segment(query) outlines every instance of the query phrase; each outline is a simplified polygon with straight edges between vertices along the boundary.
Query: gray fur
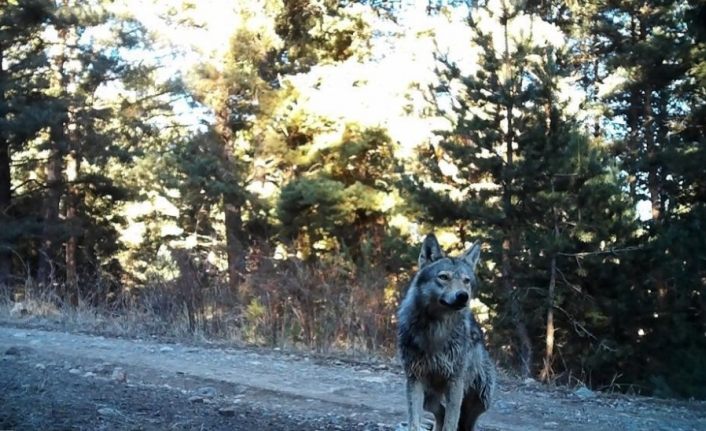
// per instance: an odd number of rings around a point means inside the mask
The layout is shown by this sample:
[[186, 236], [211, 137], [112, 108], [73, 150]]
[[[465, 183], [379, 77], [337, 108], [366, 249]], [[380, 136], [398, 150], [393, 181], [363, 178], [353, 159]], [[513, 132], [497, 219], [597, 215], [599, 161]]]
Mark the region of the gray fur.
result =
[[477, 417], [491, 407], [496, 381], [495, 367], [485, 348], [482, 331], [463, 299], [472, 298], [477, 283], [474, 271], [480, 256], [480, 245], [476, 243], [459, 257], [445, 257], [434, 235], [428, 235], [424, 241], [419, 259], [419, 268], [398, 311], [398, 351], [408, 379], [407, 388], [410, 431], [420, 431], [423, 408], [435, 414], [435, 431], [473, 431]]

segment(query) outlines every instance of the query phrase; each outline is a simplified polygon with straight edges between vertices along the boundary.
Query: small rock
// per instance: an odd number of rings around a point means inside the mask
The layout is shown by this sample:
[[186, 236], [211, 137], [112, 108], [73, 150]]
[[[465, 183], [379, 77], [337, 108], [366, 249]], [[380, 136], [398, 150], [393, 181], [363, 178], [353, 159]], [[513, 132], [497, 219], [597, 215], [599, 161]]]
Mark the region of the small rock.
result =
[[21, 350], [17, 347], [16, 346], [12, 346], [5, 351], [5, 355], [19, 356], [21, 354]]
[[96, 374], [90, 371], [89, 371], [83, 374], [84, 379], [85, 378], [91, 378], [96, 376]]
[[224, 407], [218, 408], [217, 412], [222, 415], [227, 417], [231, 417], [235, 416], [236, 411], [234, 407], [230, 406], [226, 407]]
[[69, 373], [75, 375], [79, 374], [82, 372], [78, 369], [76, 368], [72, 368], [68, 370]]
[[527, 386], [532, 386], [537, 384], [537, 381], [530, 377], [528, 377], [524, 379], [522, 383]]
[[559, 424], [559, 423], [552, 421], [548, 421], [550, 422], [545, 422], [543, 425], [548, 428], [554, 428], [560, 425]]
[[113, 408], [107, 407], [102, 407], [104, 408], [99, 408], [98, 411], [99, 415], [104, 416], [117, 416], [121, 414], [119, 411]]
[[160, 352], [163, 353], [172, 352], [174, 350], [173, 348], [168, 346], [164, 346], [159, 349]]
[[112, 366], [111, 364], [107, 363], [102, 363], [92, 367], [91, 371], [97, 374], [100, 374], [105, 375], [110, 374]]
[[199, 396], [203, 398], [214, 398], [217, 394], [217, 389], [213, 387], [207, 387], [201, 387], [194, 390], [193, 393], [197, 396]]
[[45, 365], [41, 363], [37, 363], [34, 367], [40, 370], [45, 370], [46, 368], [46, 366]]
[[595, 392], [592, 391], [584, 386], [582, 386], [574, 391], [574, 395], [583, 400], [594, 398], [596, 396]]
[[195, 395], [188, 398], [188, 401], [192, 403], [204, 403], [204, 399], [203, 397], [198, 395]]
[[117, 382], [126, 382], [127, 380], [127, 375], [125, 371], [121, 368], [120, 367], [116, 367], [113, 371], [111, 375], [111, 379]]

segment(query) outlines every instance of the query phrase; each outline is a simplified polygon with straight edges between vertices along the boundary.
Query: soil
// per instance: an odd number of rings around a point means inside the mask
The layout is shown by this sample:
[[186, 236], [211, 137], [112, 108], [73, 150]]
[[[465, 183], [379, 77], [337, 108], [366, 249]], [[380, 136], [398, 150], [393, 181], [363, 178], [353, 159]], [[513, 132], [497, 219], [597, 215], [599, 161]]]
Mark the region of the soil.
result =
[[[164, 343], [153, 339], [125, 339], [0, 325], [0, 430], [356, 430], [402, 430], [405, 417], [404, 382], [398, 366], [382, 363], [357, 363], [272, 350], [227, 347], [204, 344]], [[706, 430], [706, 402], [663, 400], [563, 388], [548, 388], [529, 380], [525, 382], [503, 377], [494, 407], [480, 419], [480, 431], [588, 430], [667, 431]]]

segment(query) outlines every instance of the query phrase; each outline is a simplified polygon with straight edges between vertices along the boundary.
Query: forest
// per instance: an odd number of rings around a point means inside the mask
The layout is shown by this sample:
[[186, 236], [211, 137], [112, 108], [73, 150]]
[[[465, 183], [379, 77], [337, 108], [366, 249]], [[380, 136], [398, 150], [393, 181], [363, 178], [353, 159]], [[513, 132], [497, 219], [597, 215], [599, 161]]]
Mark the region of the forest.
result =
[[476, 239], [482, 241], [481, 284], [472, 305], [496, 361], [509, 372], [541, 381], [671, 397], [706, 399], [706, 0], [563, 0], [391, 1], [305, 0], [0, 0], [0, 295], [5, 303], [43, 299], [59, 310], [84, 309], [104, 317], [133, 315], [155, 333], [196, 334], [263, 345], [394, 355], [397, 306], [414, 273], [420, 241], [427, 232], [435, 232], [446, 249], [457, 253]]

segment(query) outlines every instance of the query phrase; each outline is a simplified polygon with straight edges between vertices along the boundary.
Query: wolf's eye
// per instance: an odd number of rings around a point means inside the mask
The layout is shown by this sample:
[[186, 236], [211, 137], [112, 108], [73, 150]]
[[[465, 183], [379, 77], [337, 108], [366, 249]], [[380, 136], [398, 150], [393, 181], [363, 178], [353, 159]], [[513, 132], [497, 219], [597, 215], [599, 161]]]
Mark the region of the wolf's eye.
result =
[[465, 285], [469, 285], [471, 283], [471, 279], [467, 277], [465, 277], [463, 278], [463, 282]]
[[439, 279], [443, 281], [449, 281], [450, 279], [450, 278], [449, 274], [445, 273], [440, 273], [438, 276]]

